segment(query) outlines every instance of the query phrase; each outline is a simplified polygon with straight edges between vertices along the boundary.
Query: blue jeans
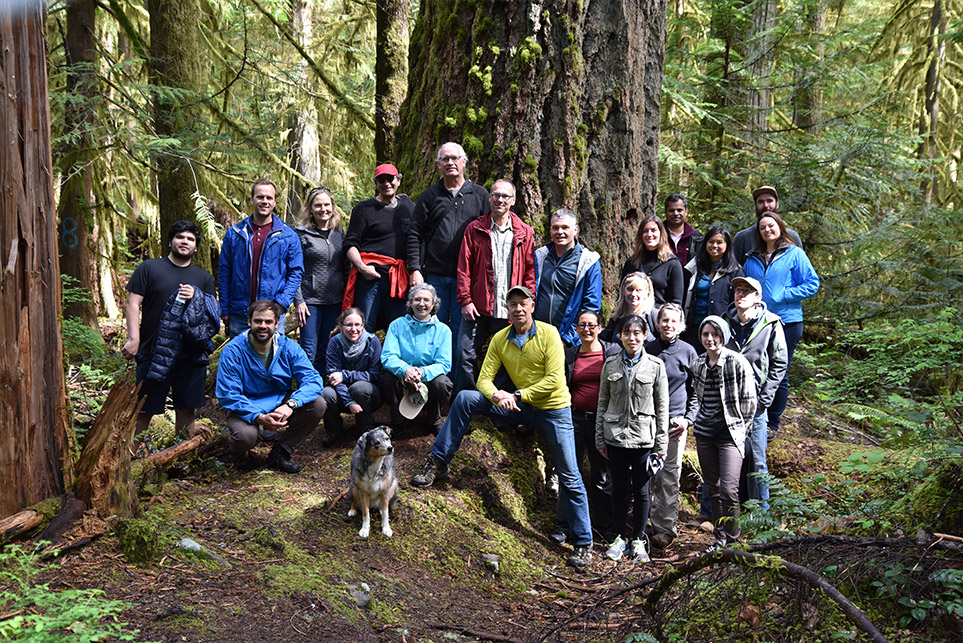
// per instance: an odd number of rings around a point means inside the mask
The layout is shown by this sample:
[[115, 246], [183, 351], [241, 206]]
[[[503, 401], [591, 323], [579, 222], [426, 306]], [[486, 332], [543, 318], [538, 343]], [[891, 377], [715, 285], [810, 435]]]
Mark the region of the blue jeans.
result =
[[451, 374], [456, 391], [468, 386], [462, 383], [461, 366], [461, 352], [458, 345], [460, 328], [463, 317], [460, 306], [457, 301], [457, 286], [455, 277], [448, 277], [430, 274], [425, 274], [424, 278], [426, 283], [434, 287], [440, 299], [440, 307], [437, 313], [438, 320], [449, 326], [452, 336], [452, 361]]
[[752, 473], [768, 474], [767, 457], [767, 445], [768, 441], [767, 426], [767, 408], [758, 410], [752, 421], [751, 433], [747, 435], [745, 445], [746, 456], [743, 463], [741, 479], [745, 486], [744, 493], [740, 493], [741, 498], [761, 500], [761, 509], [769, 510], [768, 500], [770, 496], [768, 484], [763, 480], [748, 475]]
[[319, 372], [323, 374], [325, 370], [327, 344], [331, 333], [335, 326], [340, 312], [341, 304], [330, 304], [328, 305], [308, 305], [308, 310], [310, 314], [301, 330], [299, 343], [311, 362]]
[[[230, 315], [229, 325], [228, 329], [230, 338], [236, 337], [250, 328], [247, 317], [246, 316]], [[283, 335], [284, 333], [286, 318], [286, 314], [281, 315], [278, 325], [277, 332]]]
[[520, 412], [504, 411], [492, 403], [479, 391], [462, 391], [457, 395], [446, 420], [439, 431], [432, 447], [432, 455], [446, 463], [450, 462], [461, 443], [472, 415], [485, 415], [491, 418], [510, 418], [512, 422], [537, 426], [549, 448], [554, 466], [559, 478], [559, 506], [569, 527], [568, 541], [575, 546], [591, 545], [593, 541], [587, 496], [575, 456], [575, 442], [570, 407], [545, 411], [526, 403], [519, 403]]
[[405, 299], [390, 297], [390, 282], [387, 276], [383, 276], [379, 279], [370, 281], [359, 275], [355, 286], [354, 299], [353, 305], [359, 308], [364, 315], [366, 321], [365, 328], [369, 333], [375, 331], [379, 313], [383, 310], [386, 318], [386, 326], [396, 319], [403, 316], [405, 312]]
[[774, 432], [778, 430], [781, 421], [781, 417], [787, 405], [788, 399], [789, 374], [788, 367], [791, 363], [794, 352], [803, 335], [803, 321], [784, 324], [784, 330], [788, 351], [788, 358], [787, 371], [777, 390], [772, 403], [768, 410], [768, 425]]

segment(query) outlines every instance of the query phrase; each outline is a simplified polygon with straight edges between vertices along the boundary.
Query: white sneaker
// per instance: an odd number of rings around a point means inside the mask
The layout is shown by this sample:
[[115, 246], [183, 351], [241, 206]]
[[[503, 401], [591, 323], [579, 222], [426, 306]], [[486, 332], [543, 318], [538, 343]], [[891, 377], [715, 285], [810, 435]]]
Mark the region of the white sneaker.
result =
[[611, 544], [607, 550], [605, 556], [614, 561], [618, 561], [622, 559], [626, 546], [625, 540], [619, 535]]
[[651, 562], [647, 549], [645, 541], [642, 539], [636, 539], [630, 542], [630, 553], [632, 562], [637, 563], [647, 563]]

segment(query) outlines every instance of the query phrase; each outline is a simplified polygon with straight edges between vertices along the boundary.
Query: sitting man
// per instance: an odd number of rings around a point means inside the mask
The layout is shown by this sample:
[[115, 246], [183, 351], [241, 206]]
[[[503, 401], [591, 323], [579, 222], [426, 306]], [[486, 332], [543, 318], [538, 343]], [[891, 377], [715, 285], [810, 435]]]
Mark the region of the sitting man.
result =
[[[282, 307], [271, 300], [258, 300], [249, 305], [248, 316], [249, 329], [232, 339], [222, 351], [218, 364], [216, 396], [228, 412], [229, 444], [236, 459], [238, 470], [256, 469], [260, 464], [251, 451], [259, 439], [275, 443], [265, 464], [284, 473], [298, 473], [302, 467], [290, 458], [299, 443], [318, 426], [327, 407], [322, 396], [323, 381], [298, 343], [277, 332]], [[296, 379], [299, 387], [292, 392], [292, 384]]]
[[[429, 487], [437, 480], [447, 477], [451, 460], [460, 445], [472, 415], [486, 415], [492, 418], [507, 418], [537, 426], [548, 444], [560, 480], [559, 509], [571, 531], [566, 537], [576, 550], [567, 563], [578, 568], [586, 567], [591, 558], [592, 537], [587, 496], [575, 457], [574, 432], [570, 410], [571, 398], [566, 384], [563, 345], [558, 332], [552, 325], [534, 320], [534, 302], [530, 289], [517, 285], [508, 291], [507, 306], [511, 325], [493, 336], [477, 382], [478, 391], [463, 391], [458, 394], [447, 419], [440, 429], [422, 473], [411, 479], [414, 487]], [[502, 365], [518, 388], [514, 393], [495, 389], [494, 378]]]

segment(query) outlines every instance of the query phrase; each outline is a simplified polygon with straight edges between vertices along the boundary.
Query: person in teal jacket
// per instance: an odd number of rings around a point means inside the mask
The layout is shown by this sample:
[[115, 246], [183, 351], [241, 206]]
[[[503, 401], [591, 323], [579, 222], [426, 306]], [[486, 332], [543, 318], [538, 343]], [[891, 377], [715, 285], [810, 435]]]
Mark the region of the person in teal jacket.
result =
[[788, 401], [788, 365], [803, 334], [802, 300], [815, 295], [819, 291], [820, 279], [807, 255], [792, 239], [782, 218], [774, 212], [766, 212], [759, 217], [755, 232], [756, 246], [747, 258], [743, 268], [745, 277], [757, 280], [762, 285], [762, 297], [769, 311], [782, 319], [788, 354], [787, 371], [768, 410], [768, 432], [770, 440], [775, 436]]
[[452, 363], [451, 330], [436, 317], [441, 302], [434, 287], [428, 284], [418, 284], [411, 287], [408, 295], [407, 314], [391, 323], [386, 333], [381, 359], [387, 375], [383, 380], [383, 398], [388, 401], [391, 412], [391, 424], [395, 437], [408, 423], [398, 407], [403, 395], [412, 394], [421, 382], [426, 385], [428, 396], [422, 412], [434, 434], [441, 425], [441, 406], [450, 400], [453, 384], [448, 375]]
[[[222, 407], [229, 412], [227, 422], [229, 432], [228, 441], [240, 470], [251, 470], [261, 465], [250, 452], [259, 439], [274, 444], [266, 465], [286, 473], [297, 473], [302, 467], [290, 458], [298, 444], [318, 426], [327, 408], [322, 397], [323, 381], [298, 343], [277, 332], [281, 308], [272, 300], [258, 300], [250, 305], [248, 313], [249, 329], [231, 340], [223, 349], [219, 358], [215, 393]], [[292, 390], [295, 380], [299, 386]]]

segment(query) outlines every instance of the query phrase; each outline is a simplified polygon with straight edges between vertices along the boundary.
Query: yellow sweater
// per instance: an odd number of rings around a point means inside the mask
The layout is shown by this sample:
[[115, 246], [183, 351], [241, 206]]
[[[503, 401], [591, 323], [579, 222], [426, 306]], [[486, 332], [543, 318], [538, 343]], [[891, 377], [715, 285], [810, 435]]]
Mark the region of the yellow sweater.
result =
[[493, 381], [500, 366], [504, 366], [512, 380], [521, 392], [522, 401], [542, 410], [557, 410], [571, 405], [571, 398], [565, 381], [564, 348], [558, 330], [550, 324], [534, 321], [536, 329], [534, 336], [529, 338], [521, 350], [509, 337], [511, 326], [496, 333], [492, 338], [477, 381], [477, 389], [490, 400], [497, 389]]

